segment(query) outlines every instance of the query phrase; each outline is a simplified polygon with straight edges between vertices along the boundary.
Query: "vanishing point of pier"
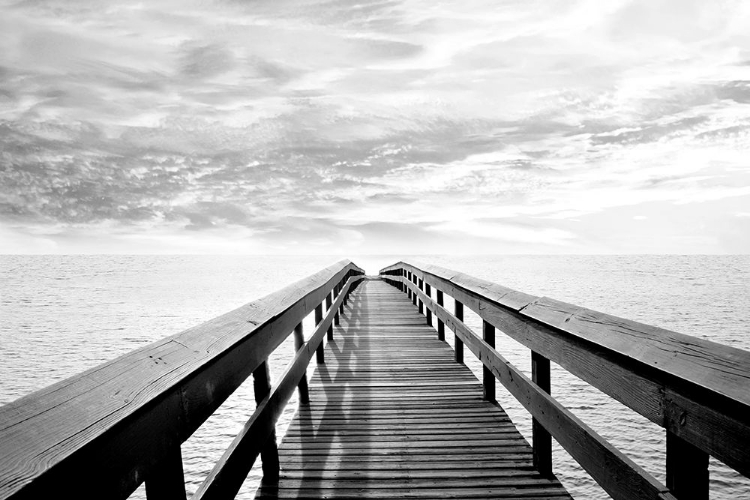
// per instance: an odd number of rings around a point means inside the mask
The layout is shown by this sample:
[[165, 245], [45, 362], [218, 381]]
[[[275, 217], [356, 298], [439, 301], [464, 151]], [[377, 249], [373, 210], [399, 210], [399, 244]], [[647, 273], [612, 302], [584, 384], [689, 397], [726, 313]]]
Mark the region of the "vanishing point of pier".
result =
[[[615, 499], [708, 499], [709, 491], [708, 455], [750, 477], [750, 356], [748, 352], [546, 298], [532, 296], [443, 268], [399, 262], [370, 277], [350, 261], [342, 261], [279, 291], [205, 323], [139, 349], [0, 408], [0, 499], [52, 498], [70, 492], [79, 498], [126, 498], [145, 481], [148, 500], [186, 498], [180, 446], [251, 373], [258, 407], [192, 498], [213, 499], [233, 498], [259, 456], [265, 473], [256, 498], [571, 498], [555, 476], [550, 445], [553, 438]], [[648, 474], [552, 397], [551, 361], [657, 424], [666, 431], [666, 486]], [[531, 445], [520, 434], [496, 400], [495, 385], [499, 381], [534, 418]], [[533, 367], [529, 378], [495, 351], [495, 335], [507, 335], [529, 348]], [[272, 387], [267, 358], [292, 334], [296, 356]], [[277, 440], [274, 425], [295, 389], [301, 402], [285, 435]], [[466, 349], [484, 365], [481, 382], [463, 363]], [[463, 321], [466, 306], [482, 318], [482, 333], [473, 332]], [[303, 332], [303, 318], [315, 314], [315, 331]], [[318, 366], [309, 381], [305, 372], [314, 357]], [[446, 328], [454, 332], [455, 345], [445, 343]], [[444, 296], [451, 296], [451, 311], [444, 307]]]

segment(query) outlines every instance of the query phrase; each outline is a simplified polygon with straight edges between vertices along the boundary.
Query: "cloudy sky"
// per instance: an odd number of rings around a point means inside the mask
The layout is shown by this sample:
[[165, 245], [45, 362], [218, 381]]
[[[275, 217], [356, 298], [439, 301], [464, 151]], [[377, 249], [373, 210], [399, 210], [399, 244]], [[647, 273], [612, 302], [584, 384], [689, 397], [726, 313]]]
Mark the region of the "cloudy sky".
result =
[[0, 252], [7, 253], [745, 253], [750, 252], [750, 1], [504, 0], [439, 2], [434, 0], [154, 1], [0, 0]]

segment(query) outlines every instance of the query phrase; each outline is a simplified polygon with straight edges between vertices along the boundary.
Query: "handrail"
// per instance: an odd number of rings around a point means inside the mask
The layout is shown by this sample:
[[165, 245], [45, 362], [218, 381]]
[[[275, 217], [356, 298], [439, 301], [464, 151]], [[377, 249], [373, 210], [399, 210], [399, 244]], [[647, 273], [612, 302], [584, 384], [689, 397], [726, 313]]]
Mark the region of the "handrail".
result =
[[[447, 325], [456, 332], [456, 360], [462, 360], [464, 343], [479, 358], [492, 383], [485, 377], [485, 392], [492, 395], [496, 378], [526, 407], [534, 419], [534, 459], [541, 472], [551, 474], [551, 449], [548, 444], [550, 433], [613, 498], [708, 498], [708, 455], [712, 455], [744, 475], [750, 476], [750, 352], [745, 351], [546, 298], [529, 295], [483, 280], [436, 266], [399, 262], [380, 271], [381, 277], [408, 294], [410, 298], [438, 318], [438, 336]], [[667, 430], [667, 487], [662, 485], [585, 425], [548, 394], [550, 360]], [[503, 358], [494, 348], [495, 328], [532, 350], [533, 382]], [[475, 311], [484, 321], [484, 339], [463, 324], [463, 304]], [[442, 308], [443, 293], [453, 296], [456, 304], [455, 315]], [[437, 290], [437, 302], [432, 300], [431, 288]]]
[[[337, 320], [349, 293], [365, 272], [350, 261], [341, 261], [283, 289], [181, 333], [163, 339], [0, 407], [0, 499], [52, 498], [67, 490], [79, 498], [127, 498], [145, 479], [148, 498], [185, 498], [180, 446], [252, 372], [255, 376], [257, 410], [241, 434], [252, 433], [262, 443], [264, 470], [272, 474], [275, 440], [270, 440], [277, 417], [296, 385], [301, 384], [313, 350], [322, 354], [323, 345], [320, 330]], [[268, 386], [266, 359], [294, 330], [297, 355], [273, 391]], [[222, 485], [223, 495], [238, 481], [230, 468], [216, 470], [209, 475], [210, 482]], [[305, 344], [300, 326], [306, 315], [315, 309], [318, 331]], [[337, 296], [324, 320], [322, 313], [322, 301]], [[238, 437], [222, 459], [231, 463], [236, 443], [247, 443]]]

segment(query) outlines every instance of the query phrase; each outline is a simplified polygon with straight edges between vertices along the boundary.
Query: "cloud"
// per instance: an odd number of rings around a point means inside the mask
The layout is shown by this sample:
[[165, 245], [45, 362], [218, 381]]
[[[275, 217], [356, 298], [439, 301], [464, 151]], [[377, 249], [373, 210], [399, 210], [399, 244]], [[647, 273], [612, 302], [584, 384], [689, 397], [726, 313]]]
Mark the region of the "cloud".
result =
[[[642, 207], [664, 204], [720, 210], [726, 227], [739, 218], [721, 204], [746, 201], [750, 184], [746, 152], [750, 147], [750, 39], [745, 35], [750, 9], [744, 2], [621, 1], [606, 3], [583, 0], [547, 3], [471, 1], [456, 5], [385, 0], [354, 6], [340, 2], [290, 1], [270, 3], [223, 1], [96, 2], [49, 0], [0, 6], [0, 221], [12, 228], [17, 242], [44, 237], [62, 247], [110, 233], [117, 242], [174, 249], [177, 243], [215, 251], [223, 240], [233, 249], [313, 247], [332, 251], [343, 241], [352, 248], [420, 248], [403, 242], [409, 234], [439, 248], [575, 251], [594, 240], [592, 226], [607, 233], [616, 229], [592, 222], [597, 216], [632, 209], [627, 220], [643, 215], [633, 232], [661, 221]], [[706, 228], [705, 248], [715, 249], [718, 236]], [[445, 244], [458, 233], [466, 242]]]
[[179, 72], [181, 76], [192, 79], [204, 79], [216, 77], [229, 71], [236, 66], [234, 55], [227, 47], [217, 44], [213, 44], [197, 45], [193, 42], [187, 42], [180, 48], [179, 63]]
[[476, 236], [502, 241], [561, 246], [567, 245], [576, 238], [574, 233], [556, 228], [548, 227], [520, 226], [522, 225], [505, 223], [500, 220], [493, 220], [480, 219], [471, 221], [459, 221], [434, 225], [429, 229], [452, 234]]

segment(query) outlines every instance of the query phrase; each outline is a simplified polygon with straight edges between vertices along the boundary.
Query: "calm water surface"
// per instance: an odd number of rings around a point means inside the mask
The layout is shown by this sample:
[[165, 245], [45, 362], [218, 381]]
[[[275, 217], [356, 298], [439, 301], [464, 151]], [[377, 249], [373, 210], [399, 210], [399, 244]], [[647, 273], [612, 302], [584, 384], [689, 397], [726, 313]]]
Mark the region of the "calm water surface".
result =
[[[329, 257], [95, 256], [0, 256], [0, 405], [158, 339], [180, 331], [260, 297], [316, 271], [339, 259]], [[413, 259], [458, 270], [528, 293], [550, 297], [748, 350], [750, 346], [750, 256], [580, 256], [402, 257], [352, 258], [370, 274], [398, 260]], [[664, 482], [664, 431], [559, 368], [553, 367], [553, 393], [562, 403], [645, 469]], [[252, 383], [246, 383], [182, 446], [188, 492], [192, 494], [254, 409]], [[554, 455], [556, 473], [577, 500], [607, 497], [594, 482], [558, 447]], [[711, 464], [712, 499], [750, 498], [750, 482], [713, 460]], [[498, 386], [498, 399], [522, 432], [530, 441], [530, 418], [515, 400]], [[528, 350], [498, 334], [498, 350], [526, 373], [531, 373]], [[281, 346], [270, 362], [273, 373], [279, 374], [292, 355], [292, 344]], [[238, 498], [251, 498], [260, 476], [257, 466], [246, 482]], [[293, 401], [280, 421], [278, 431], [281, 436], [297, 404]], [[466, 321], [477, 331], [481, 331], [481, 319], [469, 313]], [[476, 373], [481, 373], [480, 366], [468, 352], [465, 360]], [[306, 319], [306, 331], [311, 331], [312, 318]], [[142, 490], [133, 495], [143, 499]]]

